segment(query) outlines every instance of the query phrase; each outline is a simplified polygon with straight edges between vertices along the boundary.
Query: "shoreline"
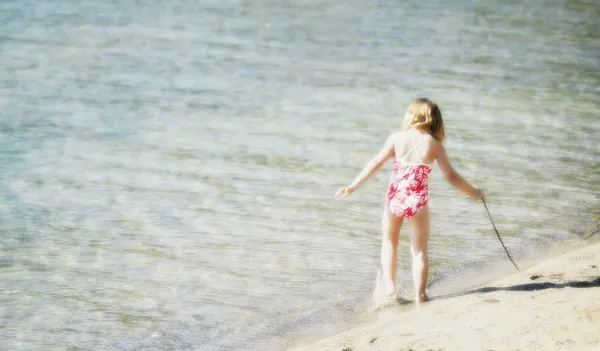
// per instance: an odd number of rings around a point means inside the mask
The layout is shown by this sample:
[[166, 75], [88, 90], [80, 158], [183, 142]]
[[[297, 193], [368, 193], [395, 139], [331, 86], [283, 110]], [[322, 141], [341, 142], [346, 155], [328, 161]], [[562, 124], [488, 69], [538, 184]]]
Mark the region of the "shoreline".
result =
[[375, 312], [369, 320], [346, 331], [308, 343], [292, 346], [291, 351], [328, 350], [345, 351], [374, 350], [390, 351], [409, 350], [564, 350], [600, 350], [600, 248], [600, 240], [571, 249], [551, 258], [546, 257], [536, 263], [522, 267], [521, 270], [469, 289], [435, 296], [420, 308], [394, 305]]

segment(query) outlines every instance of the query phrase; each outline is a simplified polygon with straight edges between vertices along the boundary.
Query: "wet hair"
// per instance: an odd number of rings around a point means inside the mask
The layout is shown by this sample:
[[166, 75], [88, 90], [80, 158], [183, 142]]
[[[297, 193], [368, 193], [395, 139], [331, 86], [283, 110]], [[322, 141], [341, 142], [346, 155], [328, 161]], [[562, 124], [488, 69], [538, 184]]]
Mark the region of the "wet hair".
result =
[[445, 137], [444, 126], [441, 111], [436, 103], [426, 98], [417, 98], [409, 105], [404, 122], [404, 129], [407, 130], [413, 128], [425, 131], [437, 140], [443, 142]]

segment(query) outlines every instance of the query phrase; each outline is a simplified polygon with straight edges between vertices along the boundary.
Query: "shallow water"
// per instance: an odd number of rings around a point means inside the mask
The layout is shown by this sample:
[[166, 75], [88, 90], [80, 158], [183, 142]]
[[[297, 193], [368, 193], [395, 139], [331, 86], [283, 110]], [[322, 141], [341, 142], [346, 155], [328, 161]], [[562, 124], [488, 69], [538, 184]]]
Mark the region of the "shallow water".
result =
[[[455, 168], [467, 179], [485, 190], [493, 217], [509, 250], [519, 260], [531, 260], [554, 246], [576, 245], [600, 220], [600, 57], [600, 5], [593, 1], [540, 1], [497, 3], [492, 1], [360, 2], [285, 1], [117, 2], [64, 1], [4, 1], [0, 6], [0, 268], [0, 346], [9, 350], [280, 349], [304, 335], [330, 331], [352, 321], [372, 289], [378, 263], [380, 219], [390, 166], [352, 196], [342, 200], [331, 195], [349, 182], [399, 125], [405, 109], [415, 96], [428, 96], [440, 103], [446, 124], [447, 148]], [[510, 265], [493, 231], [484, 208], [451, 188], [435, 166], [430, 183], [432, 281], [451, 281], [470, 273]], [[399, 278], [406, 293], [410, 293], [407, 229], [402, 230]]]

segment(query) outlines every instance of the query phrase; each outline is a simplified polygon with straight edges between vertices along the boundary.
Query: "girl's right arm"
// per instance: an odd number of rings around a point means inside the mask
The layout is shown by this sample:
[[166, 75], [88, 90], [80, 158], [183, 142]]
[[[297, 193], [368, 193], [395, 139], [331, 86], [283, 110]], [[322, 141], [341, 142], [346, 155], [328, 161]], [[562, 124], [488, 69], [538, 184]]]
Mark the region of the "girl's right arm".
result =
[[350, 185], [339, 190], [336, 194], [336, 196], [339, 195], [347, 196], [354, 192], [358, 187], [380, 170], [386, 161], [394, 155], [394, 135], [391, 135], [387, 140], [380, 152], [369, 162]]
[[446, 153], [445, 147], [440, 143], [438, 145], [439, 148], [436, 159], [441, 170], [446, 180], [453, 186], [472, 198], [474, 200], [478, 200], [484, 198], [484, 195], [482, 191], [476, 188], [471, 185], [458, 174], [453, 168], [450, 162]]

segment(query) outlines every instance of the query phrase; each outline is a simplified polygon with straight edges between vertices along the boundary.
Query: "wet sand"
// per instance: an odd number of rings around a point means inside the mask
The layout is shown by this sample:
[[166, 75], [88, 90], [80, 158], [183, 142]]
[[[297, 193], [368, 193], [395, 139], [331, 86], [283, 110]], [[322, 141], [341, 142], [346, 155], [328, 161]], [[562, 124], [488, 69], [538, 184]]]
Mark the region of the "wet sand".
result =
[[293, 351], [320, 350], [352, 351], [371, 350], [416, 351], [431, 350], [600, 350], [600, 243], [596, 242], [587, 246], [544, 261], [516, 273], [480, 287], [455, 294], [437, 296], [420, 308], [406, 309], [397, 305], [388, 307], [378, 312], [374, 320], [336, 335], [321, 340], [313, 344], [296, 347]]

